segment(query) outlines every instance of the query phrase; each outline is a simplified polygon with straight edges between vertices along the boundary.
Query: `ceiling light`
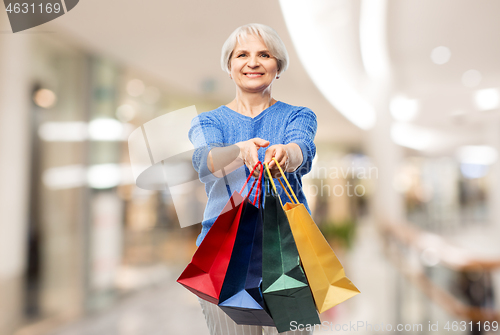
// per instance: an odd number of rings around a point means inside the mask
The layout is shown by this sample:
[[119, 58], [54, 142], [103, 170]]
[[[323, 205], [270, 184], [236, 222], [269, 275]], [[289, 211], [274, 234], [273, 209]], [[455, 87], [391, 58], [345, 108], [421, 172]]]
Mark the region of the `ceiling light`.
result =
[[43, 172], [42, 177], [43, 184], [50, 189], [69, 189], [74, 188], [81, 187], [86, 185], [86, 170], [85, 166], [81, 165], [66, 165], [68, 166], [53, 167], [48, 169]]
[[496, 161], [498, 157], [498, 153], [496, 149], [490, 146], [480, 145], [475, 146], [463, 146], [458, 148], [456, 156], [460, 163], [467, 164], [492, 165]]
[[391, 99], [389, 108], [392, 116], [395, 120], [400, 121], [410, 121], [414, 120], [417, 114], [419, 105], [417, 99], [409, 99], [402, 96], [398, 96]]
[[119, 120], [123, 122], [127, 122], [131, 120], [135, 117], [136, 113], [136, 112], [133, 106], [129, 104], [123, 104], [117, 108], [116, 115]]
[[431, 60], [436, 64], [440, 64], [438, 65], [444, 64], [448, 62], [451, 56], [451, 52], [448, 47], [443, 46], [439, 46], [439, 47], [434, 48], [431, 53]]
[[124, 139], [124, 128], [122, 123], [114, 119], [109, 119], [101, 118], [92, 120], [89, 124], [89, 136], [91, 140], [100, 141], [115, 141]]
[[75, 142], [84, 141], [88, 138], [87, 122], [45, 122], [40, 125], [38, 130], [38, 134], [41, 139], [45, 141], [56, 142]]
[[470, 88], [478, 86], [482, 79], [482, 76], [480, 72], [476, 70], [472, 69], [463, 73], [461, 80], [463, 85], [466, 87], [470, 87]]
[[500, 103], [500, 95], [498, 89], [494, 88], [490, 88], [488, 89], [484, 89], [476, 91], [474, 97], [475, 102], [477, 107], [481, 110], [490, 110], [498, 108]]
[[379, 82], [387, 77], [390, 73], [391, 68], [387, 45], [387, 1], [362, 0], [360, 10], [359, 29], [360, 49], [363, 65], [369, 77], [375, 82]]
[[391, 127], [391, 139], [397, 144], [406, 147], [418, 150], [423, 150], [429, 148], [432, 144], [436, 142], [436, 136], [434, 132], [428, 129], [410, 124], [402, 122], [395, 122]]
[[[346, 71], [344, 55], [338, 52], [338, 48], [345, 46], [343, 40], [335, 37], [345, 35], [345, 26], [332, 25], [331, 15], [324, 15], [326, 10], [333, 12], [331, 1], [314, 1], [307, 3], [300, 0], [280, 0], [280, 4], [287, 27], [300, 59], [312, 81], [329, 102], [346, 118], [355, 125], [362, 129], [371, 129], [376, 123], [376, 114], [375, 110], [368, 100], [358, 92], [352, 84], [352, 74]], [[347, 10], [349, 14], [352, 9], [346, 2], [335, 6], [335, 10]], [[311, 35], [318, 38], [311, 39]]]
[[54, 92], [48, 89], [39, 89], [34, 93], [33, 98], [34, 101], [37, 106], [44, 108], [49, 108], [53, 106], [56, 102], [57, 100], [56, 96]]
[[89, 187], [97, 189], [102, 189], [111, 188], [116, 186], [120, 184], [121, 178], [121, 167], [117, 164], [102, 164], [98, 165], [90, 166], [87, 172], [87, 179]]

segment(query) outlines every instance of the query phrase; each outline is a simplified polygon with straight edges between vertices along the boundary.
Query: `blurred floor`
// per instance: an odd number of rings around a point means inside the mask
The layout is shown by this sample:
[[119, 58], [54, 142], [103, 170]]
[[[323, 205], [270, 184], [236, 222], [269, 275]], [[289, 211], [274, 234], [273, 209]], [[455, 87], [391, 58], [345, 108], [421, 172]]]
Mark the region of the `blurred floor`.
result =
[[[111, 309], [99, 315], [91, 316], [50, 333], [50, 335], [153, 335], [160, 334], [177, 335], [208, 334], [203, 316], [196, 297], [174, 281], [182, 269], [173, 269], [163, 284], [152, 287], [125, 298]], [[322, 320], [335, 324], [343, 324], [362, 320], [374, 323], [391, 322], [394, 314], [394, 269], [382, 256], [379, 236], [372, 224], [365, 223], [360, 225], [356, 239], [351, 252], [338, 254], [346, 270], [348, 276], [360, 290], [361, 294], [335, 307], [321, 315]], [[332, 331], [323, 330], [315, 333], [328, 333]], [[364, 333], [359, 330], [355, 333]]]
[[189, 335], [195, 334], [208, 335], [203, 315], [197, 298], [191, 293], [175, 282], [181, 269], [177, 269], [170, 274], [163, 284], [148, 288], [125, 298], [111, 309], [94, 316], [90, 316], [79, 321], [61, 328], [49, 335], [156, 335], [162, 334]]
[[[419, 289], [406, 281], [383, 254], [382, 239], [374, 224], [365, 220], [360, 222], [352, 249], [348, 252], [338, 250], [337, 254], [344, 266], [347, 275], [360, 290], [360, 294], [320, 315], [324, 326], [316, 330], [315, 334], [339, 332], [338, 326], [344, 328], [343, 334], [372, 334], [374, 330], [367, 328], [367, 324], [374, 326], [380, 325], [415, 324], [427, 325], [429, 321], [440, 321], [455, 320], [452, 316], [445, 313], [440, 307], [429, 301]], [[141, 290], [124, 298], [109, 310], [90, 316], [51, 332], [47, 335], [164, 335], [208, 335], [203, 315], [196, 297], [175, 281], [183, 268], [178, 266], [169, 268], [167, 277], [159, 284]], [[429, 333], [424, 328], [421, 334]]]
[[[374, 224], [366, 220], [361, 220], [351, 252], [344, 254], [337, 254], [345, 269], [347, 275], [357, 287], [361, 293], [349, 300], [321, 314], [321, 321], [328, 321], [328, 327], [361, 322], [375, 324], [394, 322], [396, 314], [395, 301], [397, 292], [395, 289], [397, 274], [396, 270], [383, 255], [382, 242]], [[361, 329], [354, 330], [349, 327], [350, 331], [342, 331], [343, 334], [357, 334], [372, 333]], [[325, 328], [320, 331], [316, 331], [315, 334], [336, 332]]]

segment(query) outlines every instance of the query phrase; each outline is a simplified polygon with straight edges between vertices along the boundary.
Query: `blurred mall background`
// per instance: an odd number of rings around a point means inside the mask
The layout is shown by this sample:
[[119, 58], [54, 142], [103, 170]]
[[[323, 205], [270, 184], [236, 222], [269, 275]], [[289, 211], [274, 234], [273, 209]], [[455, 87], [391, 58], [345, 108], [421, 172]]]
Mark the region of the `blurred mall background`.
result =
[[[309, 107], [318, 115], [317, 156], [313, 169], [304, 183], [314, 218], [330, 241], [360, 294], [320, 316], [335, 325], [361, 321], [372, 325], [405, 324], [404, 334], [446, 333], [491, 334], [500, 318], [500, 171], [500, 2], [487, 0], [334, 0], [182, 1], [86, 0], [57, 20], [12, 35], [5, 11], [0, 13], [0, 335], [98, 335], [208, 334], [196, 297], [174, 282], [193, 254], [200, 225], [181, 228], [168, 190], [153, 191], [137, 188], [131, 171], [127, 140], [130, 131], [159, 116], [194, 104], [199, 112], [211, 110], [234, 99], [234, 84], [219, 66], [220, 48], [230, 33], [242, 24], [257, 22], [272, 26], [284, 40], [290, 55], [290, 68], [273, 86], [273, 96], [280, 101]], [[367, 334], [380, 333], [377, 329], [363, 328], [345, 333]], [[193, 202], [203, 201], [199, 191], [192, 193]], [[439, 331], [429, 331], [429, 324], [439, 323]]]

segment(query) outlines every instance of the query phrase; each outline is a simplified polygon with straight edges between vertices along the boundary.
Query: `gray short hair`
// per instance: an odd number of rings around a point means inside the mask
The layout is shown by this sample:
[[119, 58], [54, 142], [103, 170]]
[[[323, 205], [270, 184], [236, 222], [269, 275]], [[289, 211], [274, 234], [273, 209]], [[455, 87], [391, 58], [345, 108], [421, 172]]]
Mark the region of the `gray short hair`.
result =
[[272, 55], [277, 59], [278, 73], [281, 74], [287, 70], [289, 61], [288, 53], [284, 44], [276, 31], [270, 27], [266, 25], [255, 23], [251, 24], [247, 24], [237, 28], [228, 38], [225, 42], [222, 48], [221, 59], [221, 67], [225, 72], [230, 73], [230, 61], [234, 48], [241, 38], [245, 39], [249, 35], [253, 35], [261, 37], [264, 43], [267, 47]]

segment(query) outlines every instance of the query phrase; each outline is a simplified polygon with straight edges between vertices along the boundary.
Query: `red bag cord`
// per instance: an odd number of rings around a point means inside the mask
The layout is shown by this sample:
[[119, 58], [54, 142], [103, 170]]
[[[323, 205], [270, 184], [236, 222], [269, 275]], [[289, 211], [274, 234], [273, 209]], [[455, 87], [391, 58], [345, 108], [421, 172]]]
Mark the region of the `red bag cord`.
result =
[[[257, 186], [256, 193], [254, 200], [252, 204], [255, 206], [255, 204], [258, 198], [260, 197], [261, 189], [262, 182], [263, 170], [264, 169], [262, 163], [261, 164], [261, 169], [259, 175], [259, 179], [258, 177], [259, 182]], [[260, 202], [259, 200], [258, 207], [259, 209], [260, 207]], [[255, 181], [254, 182], [255, 184]]]
[[[252, 204], [255, 205], [255, 204], [257, 197], [257, 193], [260, 197], [261, 182], [262, 178], [263, 166], [261, 162], [262, 161], [258, 161], [253, 168], [239, 193], [241, 195], [243, 191], [247, 185], [255, 170], [260, 164], [261, 168], [259, 175], [259, 178], [254, 180], [250, 189], [247, 195], [247, 197], [251, 194], [256, 183], [258, 179], [259, 180], [259, 184], [257, 185], [256, 194], [256, 195]], [[259, 205], [260, 207], [260, 202]]]

